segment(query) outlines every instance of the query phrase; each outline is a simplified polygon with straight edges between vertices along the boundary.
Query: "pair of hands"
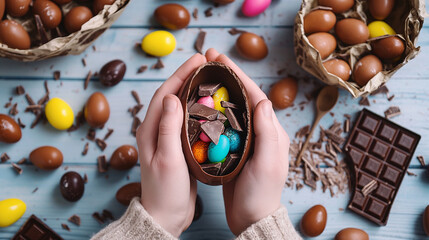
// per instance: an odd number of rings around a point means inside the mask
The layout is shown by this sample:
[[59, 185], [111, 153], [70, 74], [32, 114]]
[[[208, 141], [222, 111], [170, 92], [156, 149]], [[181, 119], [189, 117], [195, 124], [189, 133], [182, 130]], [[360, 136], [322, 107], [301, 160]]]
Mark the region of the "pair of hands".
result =
[[254, 109], [254, 122], [255, 144], [254, 154], [248, 161], [237, 178], [223, 186], [224, 201], [228, 225], [234, 234], [238, 235], [251, 225], [275, 212], [281, 205], [281, 193], [288, 174], [288, 162], [289, 140], [288, 136], [278, 121], [267, 97], [253, 81], [226, 56], [213, 49], [209, 49], [204, 56], [200, 54], [195, 55], [188, 60], [169, 78], [162, 85], [155, 93], [152, 99], [143, 122], [137, 132], [137, 142], [141, 167], [141, 174], [142, 190], [141, 203], [154, 220], [175, 237], [179, 237], [182, 232], [188, 228], [192, 221], [194, 215], [197, 190], [196, 180], [190, 174], [183, 153], [180, 135], [183, 122], [183, 110], [179, 99], [175, 96], [188, 76], [197, 68], [208, 61], [222, 62], [234, 70], [243, 83], [248, 93]]

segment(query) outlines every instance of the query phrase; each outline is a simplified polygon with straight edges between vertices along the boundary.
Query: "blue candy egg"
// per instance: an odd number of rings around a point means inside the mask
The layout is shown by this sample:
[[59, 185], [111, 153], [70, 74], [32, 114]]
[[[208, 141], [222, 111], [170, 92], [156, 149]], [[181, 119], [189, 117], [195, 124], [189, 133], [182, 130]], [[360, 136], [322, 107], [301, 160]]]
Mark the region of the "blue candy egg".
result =
[[241, 147], [241, 139], [240, 135], [237, 131], [232, 128], [228, 128], [224, 133], [224, 135], [228, 137], [230, 144], [230, 151], [231, 153], [235, 153], [239, 151]]
[[208, 150], [208, 158], [210, 162], [215, 163], [220, 162], [228, 155], [230, 148], [230, 143], [228, 137], [224, 136], [226, 135], [221, 135], [219, 139], [219, 141], [217, 145], [212, 142], [210, 144]]

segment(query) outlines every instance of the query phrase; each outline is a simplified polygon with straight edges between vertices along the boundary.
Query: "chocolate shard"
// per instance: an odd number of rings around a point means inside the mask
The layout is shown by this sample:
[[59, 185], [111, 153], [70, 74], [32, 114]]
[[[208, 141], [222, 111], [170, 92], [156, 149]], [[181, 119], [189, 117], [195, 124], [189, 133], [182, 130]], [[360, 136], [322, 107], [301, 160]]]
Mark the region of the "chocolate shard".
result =
[[70, 231], [70, 229], [68, 225], [64, 223], [61, 224], [61, 225], [64, 230], [69, 231]]
[[48, 38], [47, 33], [44, 27], [44, 25], [42, 21], [40, 16], [36, 14], [34, 16], [36, 24], [36, 27], [38, 31], [40, 37], [41, 43], [42, 44], [44, 44], [48, 42], [49, 41]]
[[236, 153], [232, 154], [229, 154], [226, 159], [224, 163], [223, 161], [221, 168], [220, 175], [221, 176], [231, 173], [234, 170], [240, 159], [240, 155]]
[[217, 120], [222, 121], [220, 122], [225, 123], [227, 119], [225, 115], [220, 112], [219, 113], [217, 117]]
[[107, 172], [108, 168], [106, 157], [103, 155], [97, 158], [98, 167], [98, 171], [101, 173], [103, 173]]
[[189, 114], [194, 117], [198, 118], [212, 121], [216, 119], [218, 115], [219, 111], [216, 110], [208, 107], [204, 105], [197, 103], [196, 103], [192, 105], [189, 110]]
[[228, 108], [226, 108], [225, 111], [226, 117], [227, 115], [228, 120], [230, 123], [232, 128], [238, 131], [242, 132], [243, 130], [234, 113], [232, 109]]
[[222, 163], [218, 163], [202, 164], [201, 167], [206, 173], [216, 176], [218, 176], [220, 172]]
[[70, 222], [78, 226], [80, 226], [81, 222], [81, 220], [79, 216], [75, 214], [76, 215], [72, 215], [68, 220]]
[[392, 118], [401, 114], [400, 108], [397, 106], [392, 106], [388, 108], [384, 113], [386, 118]]
[[236, 104], [226, 101], [222, 101], [220, 102], [222, 107], [227, 108], [239, 109], [240, 107]]
[[199, 85], [198, 94], [200, 96], [210, 96], [214, 94], [221, 86], [221, 83], [211, 83], [209, 84], [203, 84]]
[[206, 34], [206, 32], [202, 31], [200, 31], [197, 37], [195, 44], [194, 43], [195, 50], [201, 54], [203, 53], [203, 48], [205, 40]]
[[93, 218], [100, 224], [104, 224], [104, 220], [101, 215], [97, 212], [94, 212], [92, 215]]
[[5, 152], [3, 153], [2, 153], [0, 157], [1, 163], [3, 163], [9, 160], [10, 160], [10, 158], [6, 152]]
[[103, 151], [106, 149], [107, 145], [107, 144], [104, 140], [97, 138], [95, 141], [98, 147]]
[[21, 85], [20, 85], [16, 87], [16, 93], [17, 95], [21, 95], [25, 94], [25, 90], [23, 86]]
[[37, 239], [61, 240], [63, 240], [64, 239], [60, 236], [42, 221], [34, 215], [31, 215], [29, 219], [24, 223], [12, 239], [13, 240], [17, 240], [26, 239], [30, 240]]
[[20, 167], [16, 164], [15, 163], [11, 163], [11, 164], [13, 168], [18, 174], [22, 174], [23, 171], [21, 167]]
[[201, 123], [197, 120], [192, 118], [188, 120], [188, 135], [190, 140], [191, 146], [197, 140], [199, 135], [201, 131]]
[[217, 120], [215, 121], [209, 121], [202, 124], [201, 127], [202, 131], [206, 134], [213, 143], [217, 145], [219, 141], [220, 136], [224, 130], [224, 125], [221, 121]]

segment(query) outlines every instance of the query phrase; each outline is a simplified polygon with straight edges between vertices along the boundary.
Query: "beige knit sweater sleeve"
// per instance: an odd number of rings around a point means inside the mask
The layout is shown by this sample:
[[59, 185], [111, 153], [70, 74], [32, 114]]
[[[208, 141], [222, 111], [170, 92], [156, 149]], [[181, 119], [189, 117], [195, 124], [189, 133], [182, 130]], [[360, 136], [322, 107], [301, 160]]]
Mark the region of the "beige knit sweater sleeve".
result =
[[[118, 220], [112, 223], [91, 238], [91, 240], [124, 239], [122, 240], [153, 240], [165, 240], [175, 240], [176, 238], [169, 233], [153, 220], [140, 203], [139, 198], [134, 198], [124, 215]], [[294, 240], [298, 240], [302, 239], [296, 231], [290, 221], [285, 207], [281, 207], [276, 212], [254, 224], [247, 229], [237, 237], [237, 240], [253, 240], [257, 239], [264, 240], [277, 240], [281, 239]]]

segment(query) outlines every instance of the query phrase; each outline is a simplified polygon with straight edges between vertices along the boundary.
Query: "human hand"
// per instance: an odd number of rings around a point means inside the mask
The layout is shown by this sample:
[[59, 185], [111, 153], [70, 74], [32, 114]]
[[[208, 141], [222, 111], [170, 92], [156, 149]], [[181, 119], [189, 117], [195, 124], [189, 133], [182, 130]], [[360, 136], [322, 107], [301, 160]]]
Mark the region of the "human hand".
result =
[[192, 222], [194, 216], [196, 196], [196, 180], [190, 177], [187, 165], [183, 154], [180, 136], [183, 119], [183, 112], [181, 104], [176, 95], [184, 82], [193, 71], [201, 65], [206, 63], [206, 58], [200, 54], [196, 54], [188, 60], [168, 79], [156, 91], [150, 103], [144, 120], [138, 129], [136, 135], [141, 167], [141, 184], [142, 188], [141, 203], [154, 220], [175, 237], [179, 237], [182, 232], [187, 229]]
[[236, 235], [238, 235], [251, 225], [275, 212], [281, 205], [281, 195], [288, 173], [288, 156], [290, 141], [288, 136], [278, 121], [272, 107], [271, 103], [257, 85], [236, 65], [226, 56], [213, 49], [209, 49], [206, 53], [207, 60], [221, 62], [227, 65], [236, 73], [243, 83], [251, 101], [254, 112], [254, 119], [255, 147], [253, 155], [244, 166], [239, 176], [231, 182], [223, 185], [223, 191], [226, 214], [228, 224], [232, 232]]

